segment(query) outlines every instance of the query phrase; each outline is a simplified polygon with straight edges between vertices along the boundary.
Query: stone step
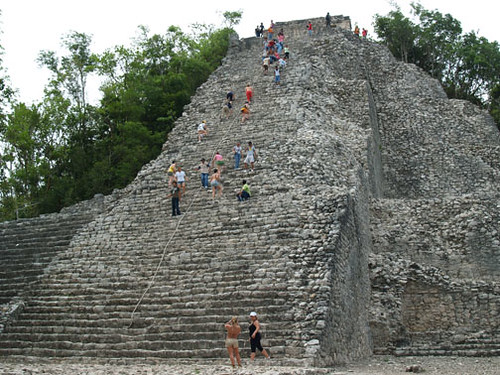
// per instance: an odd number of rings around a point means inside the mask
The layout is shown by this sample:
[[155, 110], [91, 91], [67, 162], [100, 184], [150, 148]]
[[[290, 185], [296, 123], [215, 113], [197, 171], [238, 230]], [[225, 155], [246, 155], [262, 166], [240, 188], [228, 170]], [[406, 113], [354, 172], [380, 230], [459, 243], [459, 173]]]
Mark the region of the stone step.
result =
[[[231, 315], [236, 311], [244, 311], [248, 309], [261, 307], [266, 313], [281, 312], [285, 309], [286, 303], [285, 299], [273, 298], [271, 294], [270, 299], [263, 296], [259, 298], [244, 300], [235, 300], [229, 299], [225, 301], [220, 298], [216, 301], [212, 302], [204, 303], [200, 301], [189, 303], [183, 302], [160, 304], [149, 304], [147, 300], [140, 307], [138, 312], [148, 315], [153, 313], [161, 317], [185, 317], [211, 315]], [[130, 314], [137, 303], [138, 299], [128, 301], [130, 304], [118, 305], [107, 305], [104, 299], [101, 304], [98, 303], [91, 305], [58, 306], [28, 305], [18, 320], [20, 325], [26, 319], [25, 316], [32, 316], [26, 323], [31, 325], [30, 321], [34, 321], [33, 315], [46, 314], [53, 319], [57, 319], [57, 314], [61, 314], [61, 320], [70, 314], [73, 320], [86, 314], [93, 317], [95, 313], [99, 313], [101, 317], [109, 314], [125, 318]], [[51, 324], [49, 320], [47, 324]]]
[[[35, 347], [17, 348], [13, 347], [7, 348], [0, 348], [0, 356], [13, 356], [54, 357], [85, 357], [94, 358], [98, 357], [111, 358], [146, 358], [150, 357], [180, 359], [183, 358], [190, 359], [193, 355], [192, 349], [185, 350], [171, 349], [152, 350], [124, 349], [106, 349], [104, 344], [100, 347], [87, 348], [83, 350], [53, 349], [46, 348], [42, 345]], [[210, 359], [219, 359], [227, 355], [227, 351], [224, 347], [222, 340], [215, 348], [213, 344], [210, 348], [197, 349], [196, 354], [197, 358]], [[278, 346], [268, 349], [272, 355], [282, 355], [287, 348], [284, 346]], [[249, 349], [245, 349], [241, 351], [241, 355], [246, 357], [249, 356]]]

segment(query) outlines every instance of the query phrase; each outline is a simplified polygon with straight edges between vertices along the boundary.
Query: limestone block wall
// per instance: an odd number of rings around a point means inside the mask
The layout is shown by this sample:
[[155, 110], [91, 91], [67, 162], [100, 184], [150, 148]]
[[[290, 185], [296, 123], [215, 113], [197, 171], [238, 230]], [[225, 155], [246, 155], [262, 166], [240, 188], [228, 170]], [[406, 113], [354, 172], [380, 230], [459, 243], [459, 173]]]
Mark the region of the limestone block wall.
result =
[[496, 355], [500, 340], [495, 315], [498, 308], [498, 264], [500, 253], [498, 231], [500, 226], [498, 191], [500, 171], [498, 167], [500, 139], [499, 133], [486, 112], [467, 102], [447, 99], [438, 83], [415, 66], [398, 62], [386, 51], [369, 43], [360, 43], [360, 51], [371, 90], [376, 111], [383, 176], [382, 183], [382, 194], [371, 202], [371, 228], [374, 252], [370, 257], [372, 296], [370, 324], [376, 353], [394, 352], [402, 354], [441, 354]]
[[499, 323], [497, 318], [500, 307], [500, 296], [497, 284], [476, 280], [453, 279], [436, 267], [422, 266], [417, 263], [396, 258], [390, 258], [378, 255], [372, 257], [370, 262], [372, 290], [372, 315], [370, 325], [374, 341], [374, 351], [379, 354], [392, 353], [403, 355], [461, 355], [488, 356], [500, 354], [499, 347]]
[[494, 198], [488, 200], [467, 196], [453, 199], [407, 200], [383, 200], [374, 202], [372, 206], [373, 231], [378, 233], [375, 239], [375, 252], [407, 258], [417, 263], [438, 267], [451, 277], [472, 280], [498, 281], [500, 276], [500, 235], [499, 230], [500, 216], [498, 208], [500, 201]]

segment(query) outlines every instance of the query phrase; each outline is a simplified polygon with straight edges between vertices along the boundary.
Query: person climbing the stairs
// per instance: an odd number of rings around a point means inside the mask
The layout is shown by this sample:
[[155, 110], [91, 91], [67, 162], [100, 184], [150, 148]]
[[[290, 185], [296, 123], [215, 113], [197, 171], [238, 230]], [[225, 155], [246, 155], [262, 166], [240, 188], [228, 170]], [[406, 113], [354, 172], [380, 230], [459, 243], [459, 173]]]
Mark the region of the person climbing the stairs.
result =
[[241, 332], [241, 328], [238, 322], [238, 318], [234, 316], [231, 320], [227, 322], [224, 326], [227, 331], [227, 337], [225, 341], [225, 344], [228, 351], [231, 363], [233, 368], [236, 368], [235, 357], [239, 368], [242, 368], [240, 354], [239, 355], [238, 337]]
[[240, 169], [239, 168], [241, 158], [242, 148], [240, 142], [237, 142], [237, 143], [233, 148], [234, 162], [235, 160], [234, 169], [236, 170]]
[[253, 90], [249, 82], [246, 86], [245, 90], [246, 94], [247, 100], [250, 104], [251, 101], [253, 96]]
[[251, 356], [250, 358], [252, 362], [255, 358], [256, 354], [256, 348], [264, 355], [266, 359], [270, 360], [270, 357], [266, 350], [262, 347], [261, 342], [260, 324], [258, 320], [256, 312], [251, 312], [250, 315], [251, 322], [249, 326], [249, 330], [251, 350]]
[[263, 65], [263, 74], [266, 75], [267, 75], [269, 68], [270, 63], [270, 59], [269, 56], [266, 55], [266, 57], [264, 57], [262, 65]]
[[181, 215], [180, 209], [179, 206], [181, 199], [182, 194], [180, 189], [177, 185], [177, 181], [173, 181], [172, 184], [171, 192], [170, 193], [167, 197], [172, 199], [171, 204], [172, 202], [172, 216]]
[[249, 186], [248, 185], [246, 180], [243, 180], [241, 189], [236, 195], [239, 201], [245, 201], [249, 199], [251, 195]]
[[219, 153], [221, 152], [217, 151], [212, 161], [212, 167], [216, 167], [220, 176], [221, 173], [223, 168], [225, 163], [224, 164], [223, 156]]
[[248, 121], [250, 116], [250, 113], [249, 104], [250, 103], [246, 102], [245, 103], [241, 109], [240, 111], [242, 116], [241, 121], [242, 125], [245, 121]]
[[218, 169], [214, 169], [213, 172], [212, 176], [210, 178], [210, 184], [212, 188], [212, 198], [215, 199], [216, 192], [218, 191], [218, 196], [221, 197], [223, 188], [222, 185], [220, 173]]
[[168, 186], [171, 187], [172, 185], [172, 183], [175, 179], [175, 173], [177, 169], [176, 162], [174, 159], [169, 167], [167, 172], [168, 178]]
[[248, 146], [246, 149], [246, 156], [244, 162], [244, 166], [246, 171], [248, 169], [248, 165], [249, 163], [251, 167], [251, 171], [254, 172], [254, 162], [256, 161], [257, 157], [257, 153], [254, 146], [251, 141], [249, 143], [248, 141]]
[[201, 141], [204, 136], [208, 136], [208, 131], [205, 119], [203, 122], [198, 125], [198, 142], [202, 142]]
[[210, 165], [206, 162], [204, 158], [202, 158], [199, 165], [196, 169], [200, 173], [201, 183], [202, 187], [204, 187], [207, 191], [208, 187], [208, 178]]
[[185, 195], [186, 191], [186, 182], [188, 179], [186, 175], [185, 171], [183, 171], [181, 166], [178, 166], [177, 171], [175, 174], [175, 179], [179, 188], [182, 189], [182, 195]]

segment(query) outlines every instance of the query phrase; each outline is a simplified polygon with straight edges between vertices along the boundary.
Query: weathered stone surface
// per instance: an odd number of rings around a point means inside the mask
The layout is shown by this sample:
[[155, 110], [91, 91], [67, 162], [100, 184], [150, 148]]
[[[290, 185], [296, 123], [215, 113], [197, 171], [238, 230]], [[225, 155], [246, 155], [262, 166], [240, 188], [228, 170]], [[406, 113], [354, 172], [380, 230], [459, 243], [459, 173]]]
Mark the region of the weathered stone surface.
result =
[[[307, 37], [304, 20], [282, 24], [292, 53], [279, 88], [273, 84], [271, 75], [263, 77], [260, 65], [261, 41], [253, 38], [234, 44], [218, 70], [200, 87], [165, 143], [161, 156], [144, 166], [132, 184], [106, 198], [106, 209], [83, 226], [25, 295], [25, 309], [1, 336], [1, 355], [120, 358], [215, 358], [224, 356], [222, 324], [234, 314], [243, 319], [251, 311], [258, 311], [264, 332], [264, 344], [275, 357], [290, 361], [299, 357], [301, 365], [329, 365], [367, 357], [373, 352], [404, 354], [477, 355], [498, 354], [498, 325], [499, 297], [498, 276], [499, 236], [498, 231], [499, 137], [488, 115], [470, 104], [448, 100], [437, 82], [412, 65], [397, 62], [386, 49], [339, 29], [324, 30], [323, 20], [318, 20], [314, 37]], [[222, 198], [215, 201], [199, 187], [198, 176], [192, 171], [202, 157], [209, 160], [219, 150], [228, 160], [223, 176], [225, 190]], [[181, 203], [183, 217], [171, 218], [165, 172], [172, 160], [177, 160], [189, 174], [188, 192]], [[235, 109], [242, 105], [245, 84], [251, 83], [255, 92], [250, 121], [240, 125], [237, 112], [229, 120], [221, 119], [221, 103], [230, 88], [237, 94]], [[259, 156], [255, 174], [233, 169], [229, 155], [236, 141], [255, 143]], [[248, 181], [254, 194], [248, 202], [238, 203], [234, 195], [244, 178]], [[206, 119], [211, 134], [198, 144], [195, 125]], [[242, 354], [249, 355], [248, 341], [242, 340]]]

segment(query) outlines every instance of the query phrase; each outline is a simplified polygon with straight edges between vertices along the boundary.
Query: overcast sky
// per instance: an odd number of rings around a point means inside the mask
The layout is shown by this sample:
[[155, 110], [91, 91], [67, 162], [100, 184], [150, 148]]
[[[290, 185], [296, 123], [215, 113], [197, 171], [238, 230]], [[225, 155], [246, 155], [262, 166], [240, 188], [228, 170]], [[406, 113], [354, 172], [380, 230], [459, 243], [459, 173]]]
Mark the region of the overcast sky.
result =
[[[79, 0], [0, 0], [0, 28], [2, 32], [0, 43], [4, 48], [3, 65], [10, 77], [12, 86], [19, 90], [19, 100], [29, 103], [40, 100], [48, 77], [48, 71], [38, 68], [35, 60], [41, 50], [59, 50], [61, 37], [71, 31], [82, 32], [93, 36], [92, 52], [101, 52], [116, 45], [129, 45], [137, 30], [137, 25], [146, 25], [155, 33], [164, 33], [170, 25], [180, 26], [186, 33], [190, 24], [201, 23], [220, 25], [223, 19], [221, 14], [225, 11], [243, 10], [243, 19], [236, 29], [240, 37], [252, 37], [255, 26], [261, 22], [267, 26], [272, 18], [275, 22], [320, 17], [324, 17], [327, 11], [334, 15], [343, 14], [351, 17], [352, 23], [368, 29], [373, 34], [372, 24], [375, 13], [386, 14], [392, 9], [390, 0], [326, 1], [252, 1], [196, 0], [175, 1], [165, 0]], [[498, 20], [500, 13], [500, 0], [419, 0], [426, 9], [436, 9], [443, 13], [449, 13], [461, 22], [465, 32], [474, 30], [491, 41], [500, 39]], [[410, 0], [395, 0], [408, 15]], [[97, 100], [96, 87], [91, 101]]]

